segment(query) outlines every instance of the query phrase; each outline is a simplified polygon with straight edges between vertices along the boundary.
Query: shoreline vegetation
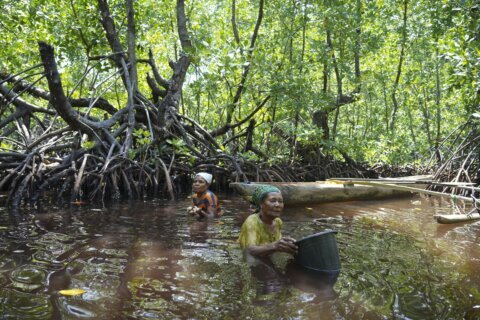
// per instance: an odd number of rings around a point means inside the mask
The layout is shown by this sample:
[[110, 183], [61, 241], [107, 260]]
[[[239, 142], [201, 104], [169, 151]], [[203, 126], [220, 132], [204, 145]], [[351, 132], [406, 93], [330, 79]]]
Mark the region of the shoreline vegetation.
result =
[[[480, 179], [480, 84], [478, 27], [480, 9], [475, 1], [441, 5], [430, 1], [348, 1], [343, 5], [292, 1], [279, 6], [263, 0], [225, 5], [215, 1], [190, 3], [181, 0], [160, 6], [154, 1], [124, 0], [121, 5], [99, 0], [94, 3], [50, 1], [7, 3], [0, 14], [2, 31], [0, 61], [0, 192], [7, 192], [6, 203], [11, 208], [33, 207], [53, 193], [55, 200], [71, 203], [140, 199], [147, 196], [170, 200], [189, 193], [193, 172], [204, 171], [213, 174], [215, 190], [227, 190], [230, 182], [314, 181], [335, 178], [355, 178], [370, 179], [428, 174], [438, 183], [464, 183], [478, 186]], [[429, 190], [469, 197], [478, 195], [476, 190], [438, 184], [429, 186]]]

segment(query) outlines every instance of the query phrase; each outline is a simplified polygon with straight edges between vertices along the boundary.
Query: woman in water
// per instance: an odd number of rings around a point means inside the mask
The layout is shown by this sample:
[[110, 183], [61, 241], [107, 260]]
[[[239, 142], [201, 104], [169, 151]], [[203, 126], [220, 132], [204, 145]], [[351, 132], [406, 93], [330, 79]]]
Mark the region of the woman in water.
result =
[[192, 215], [196, 216], [200, 218], [206, 217], [210, 218], [217, 217], [223, 215], [223, 213], [219, 206], [218, 198], [213, 192], [208, 189], [212, 181], [212, 175], [208, 173], [204, 172], [200, 172], [195, 175], [192, 187], [194, 194], [192, 198], [193, 202], [192, 206], [187, 209], [187, 212]]
[[283, 223], [280, 217], [284, 207], [283, 198], [279, 189], [270, 185], [258, 185], [251, 198], [256, 206], [256, 212], [248, 217], [243, 224], [241, 230], [239, 238], [240, 245], [245, 251], [251, 255], [259, 257], [267, 256], [275, 252], [284, 252], [292, 254], [296, 253], [298, 248], [295, 244], [295, 239], [288, 237], [282, 237], [281, 230]]

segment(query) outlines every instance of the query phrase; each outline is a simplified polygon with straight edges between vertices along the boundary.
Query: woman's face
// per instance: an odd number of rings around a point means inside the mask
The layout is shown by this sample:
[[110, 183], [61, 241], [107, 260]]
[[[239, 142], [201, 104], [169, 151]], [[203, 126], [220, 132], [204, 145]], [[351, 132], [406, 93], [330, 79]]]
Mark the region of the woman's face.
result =
[[193, 182], [192, 188], [194, 193], [201, 193], [205, 192], [208, 188], [209, 185], [208, 184], [205, 179], [204, 179], [200, 176], [196, 176]]
[[279, 192], [270, 192], [266, 196], [261, 203], [260, 207], [263, 214], [268, 217], [275, 218], [280, 216], [283, 210], [284, 206], [282, 194]]

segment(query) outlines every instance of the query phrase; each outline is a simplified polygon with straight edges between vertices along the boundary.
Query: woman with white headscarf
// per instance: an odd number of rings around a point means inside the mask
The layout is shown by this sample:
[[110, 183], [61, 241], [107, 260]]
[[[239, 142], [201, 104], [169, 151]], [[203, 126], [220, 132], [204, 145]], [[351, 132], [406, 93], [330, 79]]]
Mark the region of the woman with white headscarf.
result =
[[193, 202], [192, 206], [187, 209], [187, 212], [200, 218], [205, 217], [211, 218], [216, 217], [223, 215], [223, 213], [220, 208], [218, 198], [213, 192], [208, 189], [213, 179], [212, 175], [206, 172], [200, 172], [196, 174], [193, 182], [192, 187], [194, 194], [192, 198]]

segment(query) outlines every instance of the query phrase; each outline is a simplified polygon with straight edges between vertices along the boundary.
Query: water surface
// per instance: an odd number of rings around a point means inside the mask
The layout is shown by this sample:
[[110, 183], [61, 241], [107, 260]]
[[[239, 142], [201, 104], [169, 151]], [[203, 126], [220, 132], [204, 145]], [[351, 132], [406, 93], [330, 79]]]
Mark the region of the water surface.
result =
[[[211, 221], [198, 221], [184, 214], [190, 200], [168, 203], [158, 200], [138, 201], [105, 207], [91, 204], [67, 209], [52, 208], [46, 213], [12, 214], [0, 208], [0, 314], [6, 319], [315, 319], [480, 319], [480, 246], [478, 242], [480, 222], [440, 226], [433, 218], [434, 214], [453, 212], [452, 203], [434, 198], [417, 197], [374, 201], [358, 201], [286, 208], [283, 216], [285, 233], [298, 239], [316, 232], [332, 229], [336, 230], [342, 270], [335, 284], [314, 278], [289, 264], [289, 256], [281, 254], [273, 259], [274, 265], [252, 268], [245, 262], [236, 242], [241, 224], [251, 211], [248, 204], [239, 198], [223, 196], [224, 217]], [[76, 288], [86, 290], [82, 295], [64, 296], [58, 291]]]

